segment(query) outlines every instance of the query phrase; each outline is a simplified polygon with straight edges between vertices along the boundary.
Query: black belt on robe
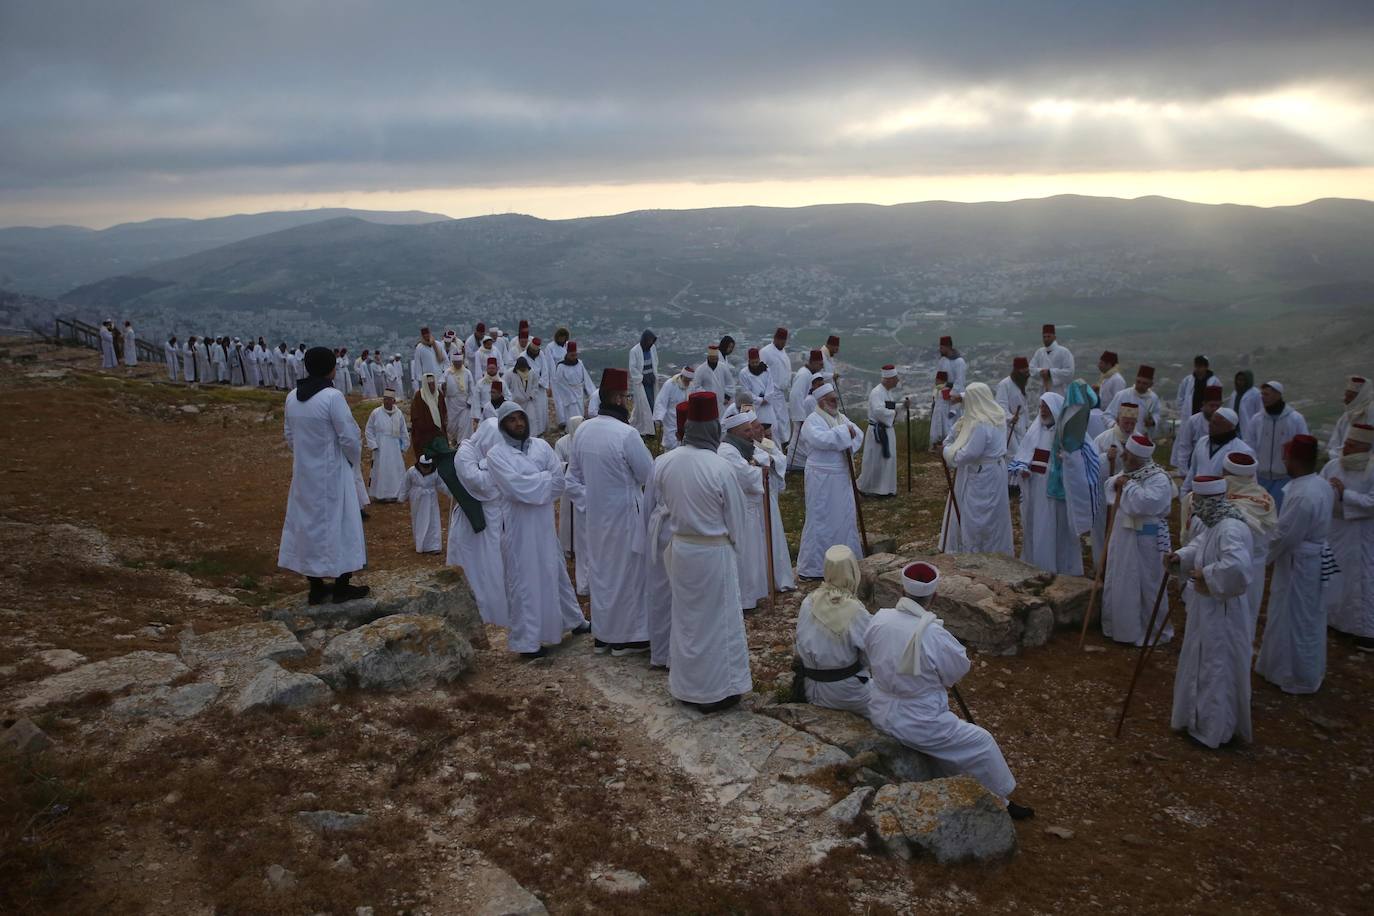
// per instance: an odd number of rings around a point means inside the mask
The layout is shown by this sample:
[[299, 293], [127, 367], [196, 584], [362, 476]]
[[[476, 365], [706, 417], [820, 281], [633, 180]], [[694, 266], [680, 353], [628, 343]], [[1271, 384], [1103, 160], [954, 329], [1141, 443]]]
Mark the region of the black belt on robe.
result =
[[468, 492], [459, 479], [454, 464], [456, 453], [449, 445], [446, 438], [437, 435], [422, 451], [435, 462], [437, 472], [475, 532], [482, 532], [486, 526], [482, 502]]
[[808, 679], [820, 683], [834, 683], [854, 677], [862, 670], [861, 658], [857, 656], [853, 663], [842, 668], [832, 669], [814, 669], [806, 667], [799, 656], [794, 656], [793, 667], [792, 702], [807, 702], [803, 683]]
[[874, 431], [874, 438], [880, 447], [882, 458], [886, 460], [891, 457], [888, 431], [887, 427], [880, 423], [872, 422], [870, 424]]

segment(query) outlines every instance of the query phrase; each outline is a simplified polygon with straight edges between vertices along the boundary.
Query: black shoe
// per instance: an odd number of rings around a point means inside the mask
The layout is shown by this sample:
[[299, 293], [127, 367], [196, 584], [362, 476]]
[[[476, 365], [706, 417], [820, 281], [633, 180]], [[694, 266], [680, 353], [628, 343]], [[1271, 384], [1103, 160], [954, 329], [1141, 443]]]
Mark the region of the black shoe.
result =
[[370, 594], [370, 587], [366, 586], [356, 586], [351, 584], [339, 585], [334, 586], [333, 603], [337, 604], [366, 597]]
[[611, 645], [598, 639], [594, 639], [594, 645], [593, 650], [594, 654], [603, 655], [609, 653], [613, 649]]
[[813, 576], [798, 575], [797, 578], [801, 581], [807, 582], [822, 581], [823, 577]]
[[570, 631], [571, 635], [583, 635], [591, 632], [590, 623], [583, 623]]
[[705, 714], [709, 714], [729, 709], [737, 705], [740, 701], [740, 695], [732, 695], [714, 703], [702, 704], [696, 704], [698, 709]]
[[1022, 820], [1029, 819], [1034, 817], [1034, 810], [1028, 806], [1024, 806], [1008, 800], [1007, 806], [1007, 810], [1010, 817], [1014, 820]]
[[308, 604], [312, 606], [322, 604], [329, 600], [333, 590], [331, 586], [321, 583], [318, 586], [312, 583], [310, 587], [308, 599]]
[[370, 520], [369, 513], [365, 510], [360, 510], [361, 519], [364, 523]]
[[650, 645], [648, 641], [639, 641], [612, 645], [610, 654], [614, 657], [621, 657], [636, 654], [647, 654], [650, 650]]
[[1374, 637], [1357, 637], [1355, 640], [1355, 648], [1360, 651], [1367, 652], [1374, 652]]
[[534, 660], [547, 657], [549, 653], [545, 647], [542, 647], [536, 651], [530, 652], [523, 652], [519, 653], [523, 660]]

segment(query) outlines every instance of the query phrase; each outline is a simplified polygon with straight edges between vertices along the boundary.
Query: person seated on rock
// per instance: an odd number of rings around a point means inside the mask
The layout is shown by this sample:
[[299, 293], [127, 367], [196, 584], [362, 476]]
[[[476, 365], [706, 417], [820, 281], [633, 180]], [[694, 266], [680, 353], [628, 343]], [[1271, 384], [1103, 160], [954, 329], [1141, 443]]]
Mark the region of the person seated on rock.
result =
[[883, 608], [874, 615], [865, 635], [865, 651], [871, 671], [869, 717], [876, 728], [934, 759], [947, 775], [969, 774], [1003, 801], [1014, 820], [1033, 816], [1032, 809], [1009, 800], [1016, 783], [994, 738], [985, 729], [957, 718], [949, 708], [948, 693], [971, 667], [962, 644], [943, 627], [942, 621], [916, 601], [934, 602], [940, 577], [936, 567], [919, 561], [904, 568], [902, 578], [905, 594], [893, 608]]
[[869, 699], [868, 675], [863, 654], [864, 638], [872, 618], [856, 595], [861, 576], [857, 559], [848, 545], [834, 545], [825, 553], [823, 584], [804, 599], [799, 610], [795, 643], [793, 699], [825, 707], [867, 715]]

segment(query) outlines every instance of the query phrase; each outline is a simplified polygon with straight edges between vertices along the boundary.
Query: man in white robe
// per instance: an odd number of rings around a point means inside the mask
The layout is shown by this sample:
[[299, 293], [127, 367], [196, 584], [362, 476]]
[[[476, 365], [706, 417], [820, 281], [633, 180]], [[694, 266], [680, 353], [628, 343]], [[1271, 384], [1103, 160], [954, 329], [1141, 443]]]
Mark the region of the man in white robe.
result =
[[1347, 384], [1343, 397], [1343, 413], [1338, 419], [1327, 445], [1328, 456], [1333, 459], [1340, 457], [1343, 453], [1345, 444], [1349, 441], [1348, 432], [1353, 424], [1374, 425], [1374, 389], [1363, 376], [1352, 375], [1347, 378]]
[[1240, 418], [1240, 432], [1243, 438], [1247, 436], [1247, 421], [1261, 410], [1263, 406], [1260, 390], [1256, 387], [1253, 370], [1245, 369], [1235, 372], [1233, 393], [1228, 405]]
[[1029, 427], [1032, 416], [1027, 400], [1026, 387], [1029, 377], [1029, 360], [1025, 357], [1017, 356], [1013, 358], [1011, 373], [999, 382], [994, 393], [994, 398], [1006, 415], [1006, 451], [1008, 455], [1013, 455], [1018, 451], [1021, 439]]
[[509, 604], [506, 591], [502, 536], [505, 514], [505, 501], [491, 477], [486, 455], [501, 437], [494, 418], [481, 423], [476, 432], [461, 443], [454, 458], [454, 471], [463, 489], [481, 504], [481, 516], [475, 521], [465, 512], [456, 498], [451, 506], [446, 565], [461, 567], [471, 589], [481, 617], [485, 623], [503, 627], [509, 626]]
[[[791, 380], [788, 398], [788, 413], [797, 432], [814, 408], [814, 404], [808, 405], [807, 400], [818, 385], [813, 383], [825, 381], [821, 351], [814, 349], [809, 352], [807, 363], [797, 369]], [[805, 443], [802, 437], [798, 434], [793, 436], [788, 452], [789, 456], [789, 468], [795, 472], [804, 470], [807, 454]], [[838, 388], [836, 394], [838, 400]]]
[[[1211, 419], [1217, 410], [1221, 409], [1224, 399], [1224, 392], [1219, 383], [1214, 383], [1203, 389], [1201, 395], [1201, 405], [1198, 411], [1180, 420], [1175, 433], [1175, 439], [1171, 452], [1171, 463], [1183, 474], [1186, 493], [1186, 482], [1191, 473], [1191, 463], [1198, 443], [1209, 434]], [[1235, 423], [1235, 436], [1239, 437], [1239, 419]], [[1201, 473], [1210, 474], [1214, 473], [1214, 469], [1209, 469]]]
[[399, 397], [405, 394], [402, 363], [400, 354], [394, 354], [392, 358], [386, 365], [384, 369], [384, 387], [393, 389]]
[[[241, 340], [237, 338], [233, 338], [230, 344], [228, 353], [229, 371], [229, 382], [235, 386], [242, 386], [246, 383], [247, 369], [244, 357], [244, 350]], [[340, 373], [347, 379], [347, 363], [340, 363]], [[348, 394], [347, 384], [343, 393]]]
[[523, 355], [517, 356], [503, 377], [504, 396], [519, 405], [525, 413], [530, 426], [530, 435], [537, 438], [544, 433], [547, 423], [547, 416], [539, 417], [538, 411], [541, 389], [537, 371], [531, 367], [529, 359]]
[[574, 582], [576, 594], [585, 597], [590, 595], [589, 572], [593, 538], [587, 523], [587, 515], [585, 507], [585, 492], [580, 482], [571, 478], [568, 474], [573, 437], [583, 421], [582, 416], [570, 417], [566, 427], [567, 432], [554, 443], [555, 453], [563, 463], [566, 484], [564, 494], [560, 498], [558, 518], [558, 531], [560, 543], [565, 556], [574, 561]]
[[953, 500], [947, 500], [939, 543], [947, 553], [976, 552], [1014, 554], [1013, 536], [1008, 497], [1005, 434], [1005, 413], [985, 384], [976, 381], [965, 388], [963, 401], [964, 411], [957, 421], [943, 450], [943, 459], [951, 469], [959, 512], [954, 512]]
[[831, 334], [827, 339], [821, 351], [823, 365], [821, 371], [826, 381], [835, 385], [838, 393], [839, 389], [838, 356], [841, 343], [839, 336]]
[[[195, 351], [197, 380], [201, 384], [209, 384], [218, 381], [218, 375], [212, 364], [212, 354], [219, 350], [218, 344], [207, 337], [202, 337]], [[304, 348], [297, 350], [295, 356], [298, 369], [297, 376], [293, 383], [305, 377], [305, 372], [303, 360]]]
[[882, 608], [873, 616], [865, 634], [864, 648], [871, 672], [869, 718], [876, 729], [933, 758], [947, 775], [970, 775], [1005, 804], [1011, 818], [1024, 819], [1033, 816], [1033, 809], [1010, 801], [1016, 782], [996, 741], [987, 730], [957, 717], [950, 709], [948, 693], [971, 668], [964, 648], [932, 611], [937, 599], [939, 572], [928, 563], [916, 563], [905, 567], [902, 577], [905, 596], [892, 608]]
[[870, 699], [869, 677], [864, 655], [865, 639], [872, 617], [856, 596], [861, 577], [857, 558], [846, 546], [836, 544], [826, 552], [822, 585], [804, 599], [798, 612], [794, 648], [795, 654], [793, 700], [803, 699], [816, 706], [851, 711], [867, 718]]
[[658, 353], [656, 345], [657, 338], [652, 330], [645, 329], [638, 344], [629, 350], [628, 369], [633, 391], [631, 416], [632, 424], [642, 437], [652, 437], [655, 433], [655, 408], [658, 378]]
[[963, 393], [967, 384], [967, 366], [966, 361], [955, 347], [951, 335], [940, 337], [936, 365], [937, 378], [942, 372], [947, 383], [948, 394], [940, 399], [947, 402], [946, 424], [942, 431], [942, 438], [931, 444], [939, 448], [962, 411], [961, 403]]
[[387, 388], [383, 393], [383, 404], [372, 411], [366, 424], [365, 437], [371, 456], [371, 486], [369, 492], [371, 499], [380, 502], [394, 502], [402, 498], [405, 488], [406, 467], [404, 454], [410, 444], [409, 434], [403, 412], [396, 408], [396, 392]]
[[1202, 528], [1195, 538], [1167, 558], [1177, 574], [1186, 577], [1183, 595], [1186, 609], [1186, 626], [1174, 684], [1171, 728], [1185, 729], [1193, 739], [1213, 749], [1236, 738], [1248, 742], [1252, 740], [1250, 708], [1250, 663], [1252, 651], [1246, 601], [1252, 572], [1251, 533], [1239, 510], [1226, 499], [1226, 482], [1221, 476], [1203, 475], [1194, 480], [1195, 516]]
[[377, 396], [368, 366], [370, 350], [363, 350], [354, 362], [353, 369], [359, 379], [360, 393], [364, 399], [370, 399]]
[[739, 586], [742, 610], [751, 613], [769, 593], [767, 567], [768, 560], [763, 475], [768, 472], [762, 463], [769, 461], [767, 455], [757, 448], [753, 438], [760, 427], [752, 411], [741, 412], [736, 409], [732, 408], [721, 421], [723, 436], [717, 452], [733, 469], [744, 499], [745, 523], [736, 542]]
[[956, 405], [953, 400], [953, 390], [947, 371], [936, 371], [931, 401], [929, 425], [929, 436], [931, 449], [936, 450], [942, 447], [950, 432], [957, 417]]
[[1163, 559], [1169, 552], [1168, 518], [1173, 496], [1173, 485], [1166, 471], [1153, 462], [1155, 444], [1147, 436], [1130, 435], [1121, 447], [1116, 466], [1119, 470], [1106, 481], [1106, 497], [1115, 502], [1119, 490], [1120, 498], [1114, 518], [1101, 599], [1101, 625], [1103, 634], [1114, 641], [1139, 646], [1156, 639], [1166, 643], [1172, 636], [1172, 626], [1160, 633], [1167, 607], [1162, 604], [1154, 632], [1146, 633], [1164, 572]]
[[274, 383], [278, 390], [289, 390], [294, 384], [290, 368], [291, 354], [283, 340], [272, 354], [274, 378]]
[[1176, 468], [1182, 468], [1190, 458], [1192, 442], [1180, 442], [1181, 427], [1188, 419], [1201, 411], [1209, 388], [1221, 388], [1220, 381], [1212, 374], [1208, 357], [1200, 354], [1194, 358], [1192, 373], [1181, 380], [1175, 402], [1176, 412], [1180, 425], [1180, 431], [1176, 432], [1174, 445], [1169, 462]]
[[[1222, 473], [1225, 459], [1230, 453], [1241, 451], [1256, 457], [1254, 451], [1238, 434], [1238, 417], [1229, 408], [1217, 407], [1208, 414], [1205, 408], [1201, 416], [1206, 416], [1205, 427], [1206, 434], [1201, 437], [1192, 448], [1192, 456], [1187, 466], [1187, 473], [1180, 487], [1181, 491], [1186, 493], [1192, 490], [1194, 479], [1198, 476], [1216, 476]], [[1218, 402], [1208, 401], [1209, 405], [1215, 406]]]
[[1270, 380], [1262, 385], [1260, 391], [1262, 409], [1247, 419], [1245, 440], [1253, 451], [1259, 464], [1258, 481], [1275, 499], [1281, 512], [1283, 504], [1285, 488], [1290, 479], [1285, 469], [1284, 446], [1298, 436], [1307, 436], [1309, 431], [1304, 416], [1284, 401], [1284, 387], [1280, 381]]
[[728, 373], [726, 366], [720, 356], [718, 344], [713, 343], [708, 346], [706, 359], [696, 366], [691, 391], [708, 391], [716, 395], [719, 411], [724, 412], [727, 402]]
[[675, 418], [677, 406], [686, 402], [690, 392], [695, 373], [694, 367], [689, 365], [683, 368], [663, 385], [656, 398], [654, 412], [654, 420], [660, 431], [660, 444], [663, 451], [668, 451], [678, 446], [679, 442], [676, 432]]
[[815, 392], [816, 407], [808, 417], [800, 432], [805, 441], [808, 458], [804, 477], [805, 518], [798, 556], [796, 574], [801, 579], [819, 579], [823, 576], [825, 551], [837, 544], [848, 546], [859, 557], [863, 552], [857, 527], [857, 510], [851, 478], [853, 451], [862, 440], [862, 431], [838, 410], [838, 400], [833, 386], [826, 383]]
[[405, 482], [400, 501], [409, 505], [413, 536], [416, 553], [437, 554], [442, 552], [442, 529], [437, 485], [440, 481], [433, 462], [428, 455], [421, 455], [416, 466], [409, 468], [405, 476]]
[[[216, 383], [227, 383], [229, 379], [228, 353], [224, 338], [216, 338], [211, 342], [210, 353], [210, 358], [214, 373]], [[332, 381], [331, 385], [337, 386]]]
[[1126, 388], [1125, 379], [1120, 370], [1118, 354], [1113, 351], [1108, 350], [1103, 352], [1099, 359], [1098, 365], [1099, 371], [1099, 379], [1096, 389], [1100, 403], [1104, 410], [1109, 406], [1118, 394]]
[[480, 413], [476, 408], [477, 390], [470, 372], [464, 364], [464, 355], [461, 347], [455, 346], [449, 357], [449, 363], [441, 384], [441, 393], [446, 403], [447, 413], [447, 435], [451, 444], [455, 447], [474, 432]]
[[1327, 585], [1325, 604], [1329, 626], [1336, 630], [1353, 636], [1356, 649], [1365, 652], [1374, 652], [1374, 466], [1370, 460], [1370, 450], [1374, 440], [1374, 424], [1354, 423], [1348, 427], [1341, 454], [1331, 459], [1323, 469], [1322, 476], [1332, 488], [1334, 499], [1329, 541], [1339, 571]]
[[1326, 613], [1323, 598], [1324, 581], [1322, 554], [1326, 551], [1335, 495], [1329, 483], [1317, 473], [1318, 443], [1313, 436], [1299, 434], [1284, 445], [1284, 458], [1289, 479], [1279, 513], [1277, 530], [1269, 545], [1268, 560], [1273, 567], [1264, 634], [1254, 671], [1289, 694], [1315, 693], [1320, 687], [1326, 668]]
[[199, 348], [196, 337], [191, 335], [180, 352], [184, 380], [189, 383], [197, 383], [198, 379], [196, 365]]
[[420, 328], [420, 341], [415, 345], [412, 361], [412, 379], [422, 379], [425, 374], [434, 374], [437, 378], [441, 376], [447, 366], [448, 360], [441, 344], [432, 336], [430, 328], [428, 326]]
[[496, 420], [500, 439], [488, 452], [487, 458], [491, 479], [505, 501], [501, 543], [507, 569], [506, 588], [509, 616], [508, 648], [528, 659], [544, 657], [548, 646], [560, 643], [566, 631], [581, 633], [586, 624], [562, 559], [556, 534], [553, 505], [565, 489], [562, 467], [548, 442], [529, 436], [527, 419], [517, 403], [504, 402]]
[[709, 713], [731, 708], [752, 686], [748, 648], [740, 602], [736, 549], [746, 519], [743, 498], [731, 467], [717, 454], [720, 432], [716, 398], [708, 392], [694, 392], [689, 398], [683, 446], [665, 454], [656, 468], [657, 497], [668, 510], [674, 532], [664, 557], [672, 592], [669, 689], [674, 698]]
[[[668, 670], [671, 661], [672, 601], [673, 597], [671, 581], [667, 571], [665, 556], [676, 530], [666, 504], [659, 498], [658, 479], [661, 466], [672, 452], [665, 451], [656, 457], [644, 490], [642, 510], [645, 521], [645, 542], [646, 546], [644, 599], [650, 646], [650, 668], [654, 670]], [[682, 401], [676, 410], [679, 441], [685, 424], [688, 403]]]
[[1055, 427], [1064, 405], [1062, 396], [1051, 392], [1040, 395], [1037, 420], [1022, 440], [1021, 446], [1009, 467], [1009, 473], [1020, 491], [1020, 508], [1022, 523], [1022, 541], [1021, 559], [1049, 572], [1082, 575], [1082, 554], [1079, 541], [1070, 524], [1067, 499], [1053, 498], [1048, 491], [1049, 474], [1055, 442]]
[[123, 354], [123, 362], [126, 367], [134, 367], [137, 363], [136, 334], [130, 321], [126, 320], [124, 324], [122, 332]]
[[[757, 448], [756, 457], [760, 452], [767, 456], [766, 466], [769, 473], [769, 498], [775, 585], [781, 594], [795, 590], [795, 582], [790, 554], [779, 504], [780, 495], [786, 488], [787, 458], [779, 443], [764, 433], [763, 427], [760, 423], [754, 436]], [[741, 398], [740, 409], [745, 409], [745, 403]]]
[[629, 420], [628, 403], [632, 381], [626, 369], [605, 368], [597, 395], [600, 401], [598, 415], [582, 422], [571, 445], [568, 477], [583, 489], [581, 504], [585, 509], [587, 530], [597, 539], [588, 567], [594, 652], [619, 656], [649, 651], [649, 639], [644, 601], [645, 531], [642, 515], [642, 489], [653, 466], [653, 457]]
[[588, 398], [596, 398], [597, 390], [584, 364], [578, 356], [577, 341], [568, 341], [564, 358], [553, 367], [551, 382], [557, 420], [560, 429], [565, 427], [569, 416], [590, 416], [596, 410], [588, 411]]
[[1030, 368], [1040, 382], [1042, 392], [1050, 392], [1063, 396], [1074, 375], [1074, 358], [1068, 349], [1057, 343], [1055, 325], [1047, 323], [1042, 326], [1042, 347], [1036, 350], [1030, 361]]
[[487, 329], [485, 323], [480, 321], [475, 323], [474, 332], [463, 341], [465, 360], [469, 365], [473, 365], [478, 350], [487, 336]]
[[[772, 342], [760, 349], [760, 358], [767, 367], [776, 391], [786, 394], [790, 392], [793, 374], [790, 354], [785, 349], [790, 334], [785, 327], [777, 327]], [[800, 424], [806, 417], [791, 417], [786, 400], [780, 400], [774, 403], [774, 436], [786, 449], [794, 434], [793, 423]]]
[[180, 358], [180, 349], [177, 342], [177, 338], [173, 335], [164, 346], [164, 358], [168, 374], [169, 380], [175, 383], [179, 380]]
[[897, 413], [897, 402], [893, 392], [900, 380], [894, 364], [882, 366], [880, 382], [868, 393], [868, 421], [865, 433], [861, 471], [857, 479], [858, 491], [867, 496], [883, 497], [896, 495], [897, 486], [897, 445], [894, 424]]
[[[365, 540], [354, 477], [361, 460], [361, 436], [344, 397], [329, 384], [335, 368], [332, 351], [318, 346], [305, 354], [305, 365], [309, 374], [285, 400], [284, 436], [293, 456], [293, 469], [277, 565], [307, 577], [310, 585], [308, 601], [313, 605], [332, 598], [334, 604], [367, 596], [369, 588], [351, 584], [351, 575], [366, 566]], [[333, 576], [332, 586], [323, 580]]]
[[776, 430], [778, 413], [775, 405], [784, 399], [784, 395], [773, 383], [771, 374], [762, 359], [758, 348], [750, 348], [747, 354], [747, 364], [738, 377], [737, 396], [739, 392], [747, 393], [750, 397], [755, 412], [764, 429], [774, 436], [780, 435]]
[[114, 339], [114, 329], [112, 320], [108, 319], [101, 325], [99, 332], [99, 341], [101, 357], [101, 369], [115, 368], [118, 364], [115, 352]]
[[1161, 427], [1161, 401], [1157, 393], [1152, 390], [1155, 371], [1153, 366], [1141, 365], [1138, 369], [1133, 388], [1119, 392], [1111, 401], [1105, 401], [1104, 414], [1109, 422], [1115, 424], [1121, 404], [1130, 403], [1138, 405], [1139, 413], [1136, 431], [1152, 439], [1158, 438]]

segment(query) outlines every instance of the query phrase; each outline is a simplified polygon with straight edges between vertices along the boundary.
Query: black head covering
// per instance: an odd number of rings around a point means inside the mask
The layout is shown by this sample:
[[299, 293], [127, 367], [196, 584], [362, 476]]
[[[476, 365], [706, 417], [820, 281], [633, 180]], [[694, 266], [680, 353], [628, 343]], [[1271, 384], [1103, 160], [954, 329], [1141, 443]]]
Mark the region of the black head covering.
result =
[[332, 385], [328, 375], [336, 367], [336, 357], [329, 348], [316, 346], [309, 349], [304, 354], [303, 361], [308, 377], [297, 384], [296, 394], [299, 401], [306, 402], [318, 392]]

